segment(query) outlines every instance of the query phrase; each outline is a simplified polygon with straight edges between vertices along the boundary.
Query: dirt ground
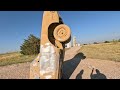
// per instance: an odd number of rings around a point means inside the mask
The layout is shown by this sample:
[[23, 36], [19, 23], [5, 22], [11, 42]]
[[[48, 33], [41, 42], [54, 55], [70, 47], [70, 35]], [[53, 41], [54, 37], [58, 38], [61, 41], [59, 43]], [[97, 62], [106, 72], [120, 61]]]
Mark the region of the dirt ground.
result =
[[[74, 47], [66, 51], [65, 56], [63, 67], [63, 79], [120, 79], [120, 62], [116, 62], [107, 60], [91, 59], [85, 57], [83, 53], [78, 53], [77, 51], [81, 48], [79, 47]], [[13, 65], [1, 66], [0, 69], [0, 79], [29, 79], [30, 63], [31, 62], [26, 62], [28, 63], [11, 64]]]

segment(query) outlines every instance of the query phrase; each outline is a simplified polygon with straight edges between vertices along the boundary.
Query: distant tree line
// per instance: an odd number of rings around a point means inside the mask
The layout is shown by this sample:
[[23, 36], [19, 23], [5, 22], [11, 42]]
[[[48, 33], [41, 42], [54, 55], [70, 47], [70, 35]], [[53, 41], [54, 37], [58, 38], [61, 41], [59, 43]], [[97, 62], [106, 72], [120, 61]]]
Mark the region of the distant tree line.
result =
[[109, 43], [114, 42], [112, 43], [119, 42], [120, 42], [120, 39], [116, 40], [114, 39], [111, 41], [106, 41], [103, 43]]
[[[110, 41], [107, 41], [107, 40], [102, 43], [115, 43], [120, 42], [120, 39], [116, 40], [114, 39]], [[93, 44], [99, 44], [99, 42], [93, 42]], [[82, 44], [85, 45], [89, 45], [87, 44]]]

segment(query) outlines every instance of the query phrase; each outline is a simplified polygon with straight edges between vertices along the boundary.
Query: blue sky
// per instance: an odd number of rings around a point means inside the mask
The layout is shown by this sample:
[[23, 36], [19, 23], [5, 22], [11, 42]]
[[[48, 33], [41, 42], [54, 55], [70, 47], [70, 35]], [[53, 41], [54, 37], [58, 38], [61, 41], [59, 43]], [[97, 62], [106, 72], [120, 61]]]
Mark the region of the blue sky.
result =
[[[77, 40], [77, 42], [82, 43], [92, 43], [95, 41], [100, 41], [116, 39], [120, 38], [120, 11], [59, 11], [59, 13], [61, 16], [65, 24], [67, 24], [71, 29], [73, 37], [74, 36], [76, 36]], [[20, 48], [20, 46], [27, 37], [31, 34], [36, 35], [34, 36], [40, 37], [40, 33], [41, 29], [42, 19], [43, 11], [0, 11], [0, 53], [2, 53], [14, 51], [18, 51]]]

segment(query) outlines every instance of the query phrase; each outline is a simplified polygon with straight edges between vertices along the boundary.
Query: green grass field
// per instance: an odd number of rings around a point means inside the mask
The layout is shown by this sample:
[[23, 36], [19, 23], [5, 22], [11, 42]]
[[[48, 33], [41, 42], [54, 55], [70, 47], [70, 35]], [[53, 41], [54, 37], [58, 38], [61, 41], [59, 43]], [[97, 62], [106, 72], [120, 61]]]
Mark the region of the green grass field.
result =
[[79, 51], [80, 52], [82, 52], [87, 58], [98, 59], [111, 60], [116, 61], [120, 61], [120, 42], [116, 42], [118, 43], [104, 43], [98, 44], [84, 45], [82, 47]]

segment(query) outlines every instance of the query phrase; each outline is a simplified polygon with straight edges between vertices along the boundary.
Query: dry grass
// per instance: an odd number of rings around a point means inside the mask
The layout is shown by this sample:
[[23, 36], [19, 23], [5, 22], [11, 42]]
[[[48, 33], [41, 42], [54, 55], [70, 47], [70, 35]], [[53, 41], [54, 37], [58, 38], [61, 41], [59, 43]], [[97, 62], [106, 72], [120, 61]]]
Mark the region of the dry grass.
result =
[[8, 65], [13, 64], [20, 63], [29, 62], [33, 60], [33, 58], [34, 60], [36, 56], [34, 55], [23, 55], [18, 52], [14, 52], [12, 53], [0, 54], [0, 66]]
[[8, 58], [10, 58], [17, 57], [21, 55], [19, 52], [12, 52], [10, 53], [0, 54], [0, 60], [4, 60]]
[[[38, 55], [23, 55], [19, 53], [21, 52], [14, 52], [10, 53], [0, 54], [0, 66], [8, 65], [13, 64], [21, 63], [30, 62], [34, 60], [37, 56]], [[64, 49], [66, 50], [70, 49], [68, 48]]]
[[105, 43], [99, 44], [85, 45], [79, 50], [80, 52], [84, 53], [87, 58], [99, 59], [110, 60], [116, 61], [120, 61], [120, 42], [116, 42], [118, 43]]

